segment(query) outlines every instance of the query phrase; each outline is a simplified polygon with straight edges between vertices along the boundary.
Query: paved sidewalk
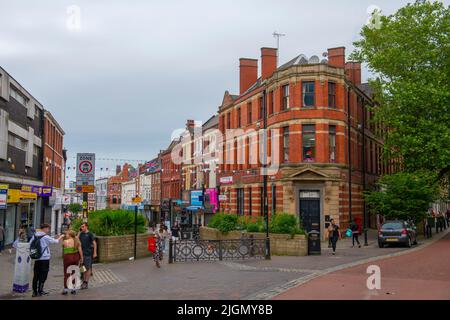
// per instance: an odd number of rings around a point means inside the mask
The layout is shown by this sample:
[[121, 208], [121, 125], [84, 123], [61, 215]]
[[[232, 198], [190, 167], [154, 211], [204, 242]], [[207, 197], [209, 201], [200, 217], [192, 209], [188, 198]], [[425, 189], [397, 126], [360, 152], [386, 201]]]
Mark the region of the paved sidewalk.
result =
[[[327, 272], [331, 269], [363, 261], [388, 254], [400, 253], [412, 249], [402, 248], [378, 248], [375, 240], [376, 234], [371, 232], [369, 246], [358, 248], [351, 248], [351, 239], [346, 239], [339, 242], [336, 256], [331, 256], [331, 250], [323, 243], [322, 250], [322, 255], [299, 257], [273, 256], [270, 261], [262, 260], [182, 263], [168, 264], [165, 260], [161, 269], [156, 268], [152, 259], [150, 258], [94, 266], [94, 281], [88, 290], [81, 291], [75, 296], [63, 296], [59, 293], [62, 289], [62, 260], [57, 255], [58, 248], [54, 249], [51, 269], [46, 287], [52, 290], [52, 295], [38, 299], [176, 299], [196, 299], [200, 300], [219, 299], [268, 299], [302, 282]], [[11, 291], [13, 272], [13, 256], [0, 256], [1, 271], [0, 276], [0, 299], [30, 299], [31, 293], [11, 295]], [[421, 240], [418, 247], [423, 246], [428, 240]]]
[[[441, 239], [419, 250], [413, 250], [410, 254], [399, 255], [330, 273], [284, 292], [274, 298], [276, 300], [326, 300], [333, 299], [356, 300], [404, 300], [441, 299], [450, 300], [450, 233], [446, 232]], [[381, 276], [381, 289], [369, 290], [366, 285], [369, 275], [366, 268], [371, 265], [375, 265], [380, 268]]]

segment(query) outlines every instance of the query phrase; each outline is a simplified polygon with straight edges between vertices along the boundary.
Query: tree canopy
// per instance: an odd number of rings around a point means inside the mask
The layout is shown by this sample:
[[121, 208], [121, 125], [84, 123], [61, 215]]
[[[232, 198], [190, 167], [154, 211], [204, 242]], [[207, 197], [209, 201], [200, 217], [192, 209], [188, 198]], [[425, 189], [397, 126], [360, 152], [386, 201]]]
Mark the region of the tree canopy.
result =
[[384, 153], [388, 157], [401, 159], [404, 170], [410, 172], [425, 170], [438, 174], [436, 179], [441, 180], [450, 172], [450, 52], [450, 21], [449, 8], [440, 2], [417, 1], [403, 7], [393, 14], [388, 16], [381, 15], [379, 24], [364, 26], [361, 32], [362, 39], [354, 43], [356, 49], [352, 54], [352, 59], [366, 63], [374, 77], [370, 82], [374, 92], [374, 98], [377, 102], [375, 119], [388, 128], [385, 138]]
[[366, 202], [372, 211], [383, 215], [389, 219], [406, 219], [410, 218], [416, 221], [416, 222], [425, 217], [430, 204], [435, 200], [439, 193], [437, 184], [434, 177], [426, 173], [413, 173], [401, 172], [393, 175], [387, 175], [381, 178], [378, 183], [379, 191], [372, 191], [365, 194]]

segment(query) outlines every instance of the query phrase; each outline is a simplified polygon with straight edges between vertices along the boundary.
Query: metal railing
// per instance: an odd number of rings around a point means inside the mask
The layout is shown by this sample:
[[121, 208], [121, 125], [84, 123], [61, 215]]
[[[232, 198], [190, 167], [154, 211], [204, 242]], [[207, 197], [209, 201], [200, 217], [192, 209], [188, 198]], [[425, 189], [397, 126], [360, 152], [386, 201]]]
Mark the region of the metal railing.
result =
[[240, 260], [249, 259], [265, 259], [266, 239], [255, 239], [251, 237], [247, 238], [228, 240], [189, 240], [169, 241], [169, 263], [181, 262], [204, 261]]

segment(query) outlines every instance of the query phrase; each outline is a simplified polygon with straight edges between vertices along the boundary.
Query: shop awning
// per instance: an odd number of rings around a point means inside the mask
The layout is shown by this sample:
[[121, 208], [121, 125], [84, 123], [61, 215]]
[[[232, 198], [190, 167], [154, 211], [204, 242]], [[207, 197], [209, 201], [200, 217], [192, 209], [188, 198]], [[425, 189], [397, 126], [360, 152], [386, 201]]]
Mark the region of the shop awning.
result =
[[200, 209], [202, 209], [203, 211], [204, 207], [202, 206], [190, 206], [186, 208], [186, 210], [196, 212]]

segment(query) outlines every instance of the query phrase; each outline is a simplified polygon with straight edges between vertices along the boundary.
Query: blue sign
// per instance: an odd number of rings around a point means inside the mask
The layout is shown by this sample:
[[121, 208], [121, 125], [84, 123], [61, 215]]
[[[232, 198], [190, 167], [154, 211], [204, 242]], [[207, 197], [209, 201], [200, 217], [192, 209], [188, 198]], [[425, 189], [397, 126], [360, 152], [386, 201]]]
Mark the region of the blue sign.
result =
[[194, 190], [196, 191], [191, 191], [191, 206], [201, 206], [203, 205], [202, 196], [202, 191], [200, 190]]

